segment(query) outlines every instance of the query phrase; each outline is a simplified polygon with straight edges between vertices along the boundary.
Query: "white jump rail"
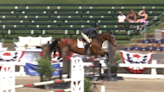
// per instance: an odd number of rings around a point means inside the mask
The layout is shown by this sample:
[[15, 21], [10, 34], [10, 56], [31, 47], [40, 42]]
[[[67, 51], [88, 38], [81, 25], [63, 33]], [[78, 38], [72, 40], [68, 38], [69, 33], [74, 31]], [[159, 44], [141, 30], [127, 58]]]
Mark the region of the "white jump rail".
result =
[[123, 73], [118, 73], [118, 77], [119, 76], [130, 78], [157, 78], [164, 79], [164, 75], [162, 74], [157, 74], [157, 68], [164, 68], [164, 64], [157, 64], [157, 61], [156, 60], [152, 60], [152, 63], [150, 64], [133, 64], [119, 63], [119, 67], [140, 67], [151, 68], [151, 74], [129, 74], [131, 73], [127, 74]]

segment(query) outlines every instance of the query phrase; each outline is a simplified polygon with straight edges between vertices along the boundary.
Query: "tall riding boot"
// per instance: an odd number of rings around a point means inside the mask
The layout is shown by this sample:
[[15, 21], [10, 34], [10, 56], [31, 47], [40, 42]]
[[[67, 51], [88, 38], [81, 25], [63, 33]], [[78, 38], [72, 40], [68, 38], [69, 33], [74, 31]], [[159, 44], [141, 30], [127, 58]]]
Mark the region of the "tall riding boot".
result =
[[87, 43], [85, 47], [85, 54], [89, 55], [89, 51], [90, 43]]

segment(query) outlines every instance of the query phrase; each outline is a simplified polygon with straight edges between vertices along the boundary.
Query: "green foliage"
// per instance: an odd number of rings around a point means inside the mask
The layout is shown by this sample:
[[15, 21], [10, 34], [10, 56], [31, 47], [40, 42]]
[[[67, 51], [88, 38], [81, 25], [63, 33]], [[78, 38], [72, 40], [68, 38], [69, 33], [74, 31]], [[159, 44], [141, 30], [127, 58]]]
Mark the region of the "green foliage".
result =
[[121, 54], [119, 53], [118, 52], [115, 56], [115, 61], [119, 63], [118, 61], [121, 60]]
[[42, 58], [38, 60], [37, 59], [39, 68], [35, 70], [38, 72], [39, 73], [40, 73], [41, 82], [42, 81], [46, 81], [50, 80], [52, 76], [55, 69], [51, 67], [51, 63], [48, 57], [44, 58]]
[[86, 77], [85, 76], [84, 83], [84, 92], [91, 92], [91, 88], [92, 84], [90, 79]]

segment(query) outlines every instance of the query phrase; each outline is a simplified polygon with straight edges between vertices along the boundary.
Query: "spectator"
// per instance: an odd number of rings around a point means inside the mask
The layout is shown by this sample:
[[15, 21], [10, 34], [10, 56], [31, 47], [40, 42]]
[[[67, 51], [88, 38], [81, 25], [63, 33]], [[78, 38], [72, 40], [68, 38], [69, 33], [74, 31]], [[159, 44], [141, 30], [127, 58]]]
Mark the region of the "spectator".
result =
[[141, 9], [138, 13], [138, 14], [140, 17], [141, 18], [137, 19], [136, 23], [146, 23], [146, 22], [148, 18], [148, 14], [146, 14], [146, 10], [144, 8], [142, 11]]
[[136, 15], [133, 9], [132, 8], [126, 18], [127, 22], [130, 23], [135, 23], [137, 19]]
[[[126, 19], [126, 17], [123, 12], [120, 12], [120, 13], [117, 18], [118, 19], [118, 23], [124, 23]], [[124, 28], [124, 25], [123, 26]]]
[[120, 12], [120, 13], [117, 18], [118, 19], [118, 23], [124, 23], [126, 19], [126, 17], [123, 12]]

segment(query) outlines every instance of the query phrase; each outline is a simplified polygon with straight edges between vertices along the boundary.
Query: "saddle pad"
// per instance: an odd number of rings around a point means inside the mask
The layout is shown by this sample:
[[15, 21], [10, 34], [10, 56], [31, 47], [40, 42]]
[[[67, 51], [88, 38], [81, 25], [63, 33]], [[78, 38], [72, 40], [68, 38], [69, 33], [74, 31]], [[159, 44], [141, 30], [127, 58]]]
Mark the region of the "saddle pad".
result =
[[102, 49], [108, 49], [108, 45], [109, 43], [106, 39], [102, 44]]
[[77, 47], [80, 48], [84, 48], [84, 42], [78, 39], [77, 40]]
[[101, 47], [102, 51], [107, 52], [108, 52], [108, 48], [109, 42], [106, 40], [105, 40], [102, 45], [102, 49]]

